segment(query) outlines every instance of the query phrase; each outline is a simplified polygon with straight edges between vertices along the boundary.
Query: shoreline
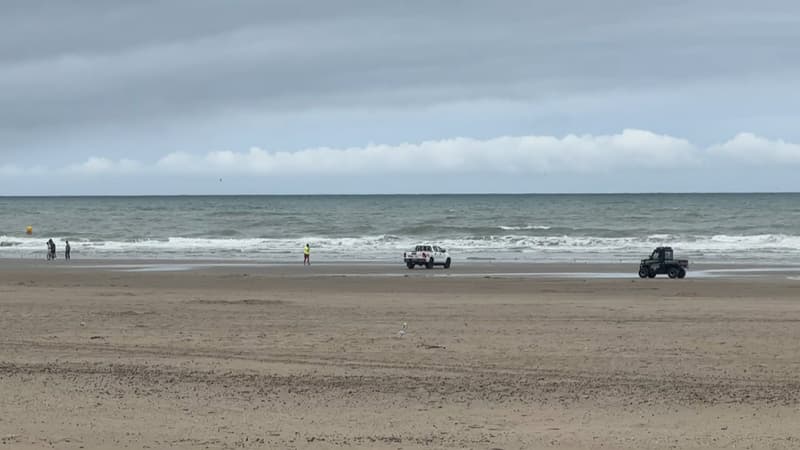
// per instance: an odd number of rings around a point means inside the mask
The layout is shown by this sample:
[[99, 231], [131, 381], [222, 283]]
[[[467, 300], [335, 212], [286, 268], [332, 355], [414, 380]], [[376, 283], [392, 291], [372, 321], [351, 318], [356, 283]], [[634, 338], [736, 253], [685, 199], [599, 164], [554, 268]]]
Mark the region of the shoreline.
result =
[[[467, 261], [456, 264], [450, 269], [435, 268], [430, 270], [422, 268], [409, 270], [401, 263], [359, 261], [335, 262], [316, 262], [305, 268], [301, 262], [264, 262], [244, 260], [210, 259], [178, 259], [174, 260], [152, 259], [74, 259], [68, 262], [63, 259], [53, 261], [0, 258], [0, 272], [83, 272], [90, 271], [113, 272], [192, 272], [237, 273], [242, 272], [277, 277], [333, 277], [337, 276], [360, 277], [426, 277], [449, 278], [501, 277], [512, 278], [549, 278], [558, 279], [589, 278], [638, 279], [638, 263], [552, 263]], [[712, 278], [716, 279], [735, 278], [787, 278], [792, 279], [800, 277], [800, 265], [730, 264], [704, 264], [690, 265], [688, 278]]]

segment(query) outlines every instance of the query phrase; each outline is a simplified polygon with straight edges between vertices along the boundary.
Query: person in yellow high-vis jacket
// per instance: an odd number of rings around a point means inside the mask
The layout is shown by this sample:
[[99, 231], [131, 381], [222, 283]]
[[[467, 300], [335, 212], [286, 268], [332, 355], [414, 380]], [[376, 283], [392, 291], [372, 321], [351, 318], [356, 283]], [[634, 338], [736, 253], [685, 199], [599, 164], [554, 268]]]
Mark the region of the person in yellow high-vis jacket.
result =
[[304, 265], [310, 265], [310, 245], [308, 244], [306, 244], [304, 248]]

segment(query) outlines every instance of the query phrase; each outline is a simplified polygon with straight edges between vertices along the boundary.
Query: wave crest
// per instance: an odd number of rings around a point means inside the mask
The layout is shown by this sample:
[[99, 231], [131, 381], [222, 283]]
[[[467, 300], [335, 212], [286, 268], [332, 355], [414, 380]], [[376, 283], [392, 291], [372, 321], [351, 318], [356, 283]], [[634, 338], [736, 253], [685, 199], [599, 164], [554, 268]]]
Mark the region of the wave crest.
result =
[[553, 227], [542, 225], [535, 225], [515, 226], [511, 226], [500, 225], [498, 228], [505, 231], [510, 231], [533, 230], [549, 230]]
[[[710, 235], [706, 236], [655, 234], [640, 237], [556, 236], [517, 234], [499, 234], [482, 237], [470, 236], [439, 239], [428, 237], [415, 238], [404, 235], [384, 234], [348, 237], [310, 236], [287, 238], [212, 238], [174, 237], [163, 239], [141, 239], [126, 241], [94, 239], [70, 239], [75, 257], [106, 258], [199, 258], [285, 260], [287, 255], [300, 254], [304, 245], [309, 242], [315, 255], [331, 260], [372, 260], [395, 261], [401, 253], [422, 242], [437, 244], [447, 248], [456, 256], [466, 259], [486, 258], [499, 260], [562, 261], [582, 260], [603, 261], [637, 260], [657, 246], [668, 245], [675, 249], [678, 256], [701, 260], [749, 261], [756, 260], [786, 263], [800, 263], [800, 236], [779, 234], [741, 235]], [[0, 257], [11, 258], [45, 257], [45, 241], [41, 238], [0, 236]], [[55, 239], [59, 244], [59, 250], [63, 249], [63, 238]]]

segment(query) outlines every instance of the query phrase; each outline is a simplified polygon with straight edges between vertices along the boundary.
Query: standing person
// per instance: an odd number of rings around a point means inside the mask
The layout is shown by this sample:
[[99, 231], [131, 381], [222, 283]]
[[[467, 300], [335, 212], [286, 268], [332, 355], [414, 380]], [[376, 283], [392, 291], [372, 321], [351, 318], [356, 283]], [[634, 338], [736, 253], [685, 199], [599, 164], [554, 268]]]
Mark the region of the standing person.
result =
[[48, 255], [47, 260], [51, 260], [55, 259], [56, 255], [56, 247], [54, 242], [51, 238], [47, 241], [48, 251]]
[[70, 255], [71, 247], [68, 240], [65, 243], [65, 260], [70, 260]]
[[306, 264], [310, 266], [310, 245], [307, 243], [304, 248], [304, 267]]

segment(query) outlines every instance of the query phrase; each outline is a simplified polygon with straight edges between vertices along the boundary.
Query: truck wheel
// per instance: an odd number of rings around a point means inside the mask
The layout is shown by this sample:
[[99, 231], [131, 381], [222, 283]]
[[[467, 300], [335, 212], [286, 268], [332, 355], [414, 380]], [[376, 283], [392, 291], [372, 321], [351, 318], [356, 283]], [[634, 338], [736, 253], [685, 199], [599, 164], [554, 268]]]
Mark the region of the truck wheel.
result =
[[430, 259], [426, 264], [426, 268], [428, 269], [432, 269], [434, 266], [434, 258], [430, 258]]
[[667, 272], [668, 276], [670, 279], [674, 279], [678, 277], [679, 273], [679, 269], [675, 267], [670, 267]]
[[446, 269], [449, 269], [451, 265], [451, 259], [449, 258], [448, 257], [444, 265], [445, 270]]
[[686, 271], [683, 269], [681, 269], [678, 274], [678, 278], [681, 279], [685, 278], [686, 274]]
[[639, 274], [639, 277], [643, 279], [648, 277], [648, 275], [649, 271], [648, 271], [647, 267], [640, 267], [638, 274]]
[[414, 263], [410, 262], [407, 263], [407, 268], [410, 269], [414, 269], [415, 265]]

